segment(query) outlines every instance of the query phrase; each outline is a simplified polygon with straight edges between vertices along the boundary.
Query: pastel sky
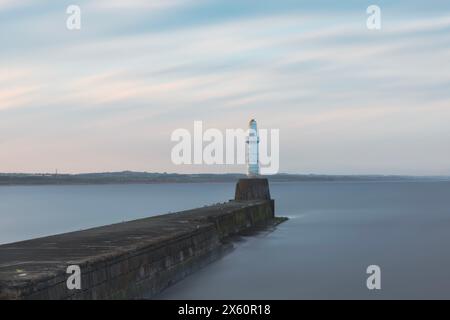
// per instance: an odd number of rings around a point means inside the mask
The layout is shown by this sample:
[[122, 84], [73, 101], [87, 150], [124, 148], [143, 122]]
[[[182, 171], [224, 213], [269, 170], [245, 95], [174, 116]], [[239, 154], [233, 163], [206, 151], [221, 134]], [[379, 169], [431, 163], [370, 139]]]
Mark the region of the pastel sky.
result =
[[[450, 175], [450, 0], [361, 1], [221, 0], [58, 0], [0, 0], [0, 172], [52, 172], [56, 169], [68, 173], [127, 170], [161, 172], [243, 172], [243, 167], [223, 166], [177, 166], [171, 163], [171, 134], [177, 127], [192, 130], [194, 120], [202, 120], [205, 126], [224, 130], [228, 128], [245, 128], [249, 119], [256, 118], [260, 128], [280, 128], [280, 172], [296, 173]], [[66, 9], [71, 3], [81, 7], [81, 31], [66, 30]], [[367, 9], [373, 3], [381, 7], [382, 30], [376, 31], [366, 29]]]

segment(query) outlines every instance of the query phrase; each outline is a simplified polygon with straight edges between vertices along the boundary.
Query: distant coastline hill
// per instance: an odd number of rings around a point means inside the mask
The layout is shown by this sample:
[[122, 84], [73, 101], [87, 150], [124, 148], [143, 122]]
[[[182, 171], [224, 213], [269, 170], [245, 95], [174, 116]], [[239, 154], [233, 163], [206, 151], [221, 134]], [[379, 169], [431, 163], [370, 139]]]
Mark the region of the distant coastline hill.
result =
[[[83, 184], [136, 184], [140, 183], [144, 184], [159, 183], [194, 183], [235, 182], [240, 178], [246, 177], [245, 175], [232, 173], [226, 174], [187, 174], [165, 173], [156, 173], [142, 172], [125, 171], [121, 172], [88, 173], [80, 174], [47, 174], [5, 173], [0, 173], [0, 185], [60, 185]], [[416, 176], [369, 175], [329, 175], [307, 174], [278, 174], [266, 177], [272, 182], [318, 181], [400, 181], [423, 180], [442, 180], [449, 181], [450, 177]]]

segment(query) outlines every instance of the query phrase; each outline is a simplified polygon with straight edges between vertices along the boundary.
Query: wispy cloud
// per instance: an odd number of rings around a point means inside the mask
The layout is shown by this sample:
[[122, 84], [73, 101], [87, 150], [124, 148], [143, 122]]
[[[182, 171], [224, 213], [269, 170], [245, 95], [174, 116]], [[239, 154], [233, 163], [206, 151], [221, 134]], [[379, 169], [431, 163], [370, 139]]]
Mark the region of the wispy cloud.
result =
[[[450, 84], [450, 15], [442, 11], [406, 16], [399, 11], [386, 15], [381, 32], [371, 32], [365, 28], [365, 10], [355, 6], [336, 15], [333, 7], [323, 9], [263, 11], [253, 14], [240, 3], [219, 1], [215, 4], [185, 0], [161, 1], [134, 1], [81, 2], [84, 20], [80, 32], [72, 33], [64, 29], [65, 10], [50, 10], [41, 16], [34, 14], [28, 19], [0, 22], [1, 29], [9, 31], [7, 38], [0, 34], [7, 46], [0, 54], [0, 126], [4, 147], [0, 154], [10, 165], [0, 171], [17, 171], [13, 160], [28, 146], [45, 140], [48, 152], [71, 164], [66, 171], [118, 169], [155, 170], [184, 170], [170, 165], [170, 131], [179, 127], [189, 127], [193, 120], [203, 119], [207, 124], [221, 128], [245, 126], [247, 118], [256, 117], [262, 126], [280, 128], [282, 137], [283, 171], [350, 172], [363, 161], [369, 163], [366, 172], [407, 173], [443, 173], [447, 168], [435, 161], [436, 156], [450, 158], [450, 151], [441, 144], [450, 140], [450, 131], [444, 123], [449, 122]], [[420, 162], [409, 161], [403, 168], [392, 168], [392, 154], [398, 155], [391, 140], [408, 155], [416, 155]], [[425, 140], [435, 153], [425, 157], [412, 141]], [[69, 140], [72, 147], [71, 155], [78, 153], [76, 164], [60, 153]], [[132, 145], [127, 159], [116, 164], [113, 157]], [[94, 149], [101, 160], [80, 156]], [[369, 152], [376, 142], [377, 154]], [[34, 162], [37, 170], [45, 161]], [[139, 151], [139, 146], [155, 152]], [[235, 10], [235, 14], [228, 14], [226, 8]], [[27, 157], [34, 157], [32, 151], [26, 151]], [[346, 149], [344, 153], [336, 150], [339, 146]], [[198, 17], [199, 11], [208, 15]], [[424, 130], [435, 134], [424, 135]]]
[[190, 0], [130, 0], [126, 1], [118, 0], [97, 0], [92, 2], [91, 7], [102, 10], [103, 9], [117, 9], [121, 10], [126, 9], [157, 9], [155, 10], [171, 8], [186, 5], [193, 2]]

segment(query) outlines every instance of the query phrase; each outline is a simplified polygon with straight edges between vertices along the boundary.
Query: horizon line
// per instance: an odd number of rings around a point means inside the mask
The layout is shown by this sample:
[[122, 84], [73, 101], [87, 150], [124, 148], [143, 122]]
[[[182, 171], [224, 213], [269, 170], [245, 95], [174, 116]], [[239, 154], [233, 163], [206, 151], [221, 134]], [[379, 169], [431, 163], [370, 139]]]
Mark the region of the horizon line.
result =
[[[0, 175], [6, 176], [7, 175], [44, 175], [49, 176], [68, 175], [73, 176], [80, 175], [97, 174], [132, 173], [171, 175], [241, 175], [246, 176], [245, 173], [234, 172], [214, 173], [209, 173], [205, 172], [199, 173], [192, 173], [184, 172], [186, 173], [170, 172], [142, 171], [124, 170], [119, 171], [109, 171], [87, 172], [70, 173], [58, 172], [0, 172]], [[353, 174], [331, 173], [296, 173], [280, 172], [273, 175], [259, 175], [266, 177], [281, 175], [304, 176], [362, 176], [385, 177], [437, 177], [450, 178], [450, 174], [448, 175], [423, 175], [401, 174], [393, 174], [371, 173], [357, 173]]]

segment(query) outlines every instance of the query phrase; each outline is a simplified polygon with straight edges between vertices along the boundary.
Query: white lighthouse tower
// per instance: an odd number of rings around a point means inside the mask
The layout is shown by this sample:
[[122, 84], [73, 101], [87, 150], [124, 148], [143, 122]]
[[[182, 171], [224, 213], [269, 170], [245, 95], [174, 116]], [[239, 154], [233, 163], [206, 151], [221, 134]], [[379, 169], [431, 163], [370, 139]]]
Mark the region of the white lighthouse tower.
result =
[[247, 175], [250, 177], [255, 177], [259, 175], [259, 138], [256, 121], [253, 118], [249, 123], [249, 133], [246, 143], [247, 141]]

